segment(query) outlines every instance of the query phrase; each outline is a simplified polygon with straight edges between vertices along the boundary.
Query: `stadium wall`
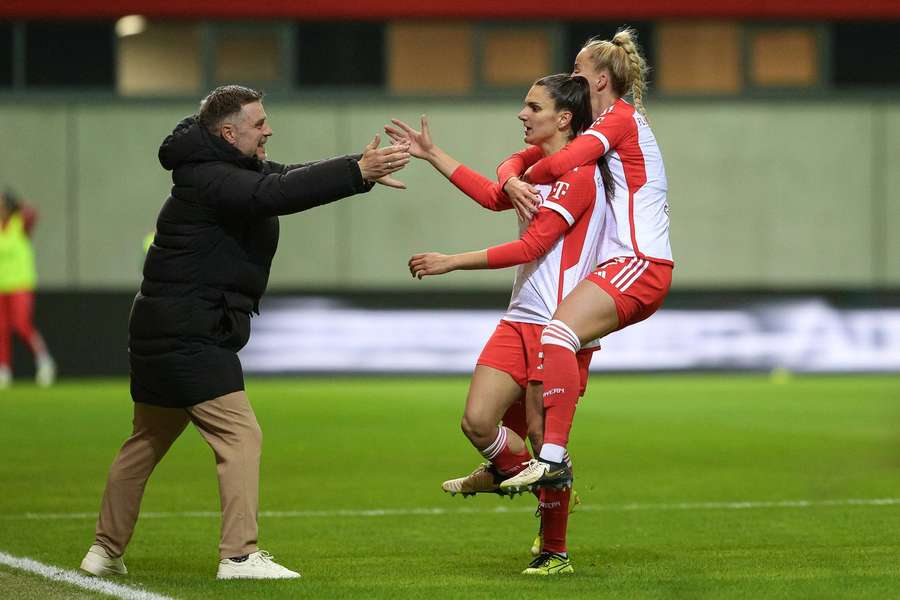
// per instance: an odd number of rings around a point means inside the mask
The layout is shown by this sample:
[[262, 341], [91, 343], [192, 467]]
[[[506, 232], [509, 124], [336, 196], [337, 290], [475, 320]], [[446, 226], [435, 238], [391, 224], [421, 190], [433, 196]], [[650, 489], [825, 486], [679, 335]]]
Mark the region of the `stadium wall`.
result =
[[[693, 290], [672, 291], [658, 315], [606, 338], [592, 365], [592, 370], [621, 372], [691, 370], [766, 371], [784, 369], [799, 372], [900, 372], [900, 292], [829, 290], [774, 291], [741, 289], [714, 292]], [[298, 291], [269, 293], [261, 304], [261, 315], [253, 317], [253, 336], [240, 355], [246, 374], [368, 373], [467, 374], [507, 304], [509, 291], [349, 292], [331, 289], [314, 293]], [[58, 364], [61, 377], [122, 376], [128, 373], [127, 324], [133, 293], [92, 291], [45, 291], [38, 294], [36, 320]], [[16, 340], [12, 365], [17, 378], [28, 379], [33, 375], [33, 363], [25, 347]]]
[[[665, 155], [669, 178], [673, 245], [678, 263], [674, 289], [769, 288], [897, 288], [900, 284], [900, 237], [890, 234], [900, 229], [900, 104], [888, 101], [679, 101], [650, 102], [650, 117]], [[156, 160], [157, 145], [180, 117], [195, 110], [194, 102], [30, 99], [28, 103], [0, 101], [0, 134], [7, 144], [0, 167], [0, 181], [13, 185], [40, 208], [42, 218], [35, 237], [42, 290], [134, 290], [139, 280], [142, 236], [153, 229], [155, 216], [171, 182]], [[508, 240], [517, 234], [511, 214], [489, 214], [459, 195], [447, 182], [424, 164], [414, 164], [402, 174], [410, 189], [400, 193], [384, 189], [283, 220], [282, 239], [271, 277], [273, 289], [353, 289], [415, 291], [424, 289], [509, 289], [509, 272], [459, 273], [424, 283], [411, 281], [404, 265], [412, 251], [462, 251]], [[266, 104], [276, 133], [269, 146], [272, 159], [293, 162], [360, 150], [392, 115], [415, 123], [421, 111], [429, 113], [435, 138], [450, 152], [483, 173], [492, 173], [498, 159], [521, 147], [516, 101], [423, 99], [394, 101], [357, 98], [279, 102], [275, 96]]]

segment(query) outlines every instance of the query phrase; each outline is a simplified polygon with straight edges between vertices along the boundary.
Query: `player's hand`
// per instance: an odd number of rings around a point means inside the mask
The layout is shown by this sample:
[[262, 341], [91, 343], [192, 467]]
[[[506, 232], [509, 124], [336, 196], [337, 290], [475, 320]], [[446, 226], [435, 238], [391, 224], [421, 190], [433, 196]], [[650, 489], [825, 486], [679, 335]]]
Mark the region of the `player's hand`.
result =
[[395, 144], [404, 142], [409, 144], [409, 153], [416, 158], [427, 159], [430, 153], [434, 150], [435, 146], [431, 138], [426, 114], [421, 117], [421, 131], [417, 131], [399, 119], [390, 119], [394, 126], [385, 126], [384, 129], [387, 134]]
[[380, 136], [376, 134], [372, 142], [366, 146], [358, 163], [363, 178], [367, 181], [376, 181], [401, 169], [410, 161], [410, 155], [408, 151], [408, 145], [402, 144], [396, 144], [382, 148], [378, 147], [380, 143]]
[[397, 189], [407, 189], [406, 183], [396, 179], [389, 175], [385, 176], [380, 178], [376, 182], [378, 184]]
[[503, 190], [510, 199], [515, 209], [518, 216], [521, 221], [529, 221], [537, 212], [541, 203], [541, 198], [536, 188], [516, 177], [511, 177], [504, 185]]
[[438, 253], [430, 252], [413, 255], [408, 263], [409, 269], [412, 276], [421, 280], [423, 277], [442, 274], [455, 270], [453, 262], [453, 257]]

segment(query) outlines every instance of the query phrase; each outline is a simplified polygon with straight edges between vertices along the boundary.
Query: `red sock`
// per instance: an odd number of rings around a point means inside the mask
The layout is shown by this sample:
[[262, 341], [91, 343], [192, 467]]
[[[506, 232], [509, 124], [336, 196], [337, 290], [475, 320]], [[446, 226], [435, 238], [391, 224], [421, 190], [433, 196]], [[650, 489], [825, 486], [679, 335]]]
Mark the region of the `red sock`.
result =
[[519, 453], [515, 453], [510, 450], [507, 438], [509, 431], [506, 427], [498, 427], [498, 435], [494, 443], [481, 453], [494, 464], [494, 466], [504, 474], [511, 476], [516, 474], [524, 468], [523, 464], [530, 460], [531, 456], [526, 447]]
[[576, 354], [570, 349], [554, 344], [542, 343], [544, 380], [543, 385], [543, 398], [545, 410], [544, 443], [567, 447], [569, 435], [580, 390], [580, 376]]
[[571, 489], [565, 489], [543, 488], [541, 496], [541, 522], [543, 537], [543, 546], [542, 551], [549, 552], [563, 553], [567, 552], [566, 539]]

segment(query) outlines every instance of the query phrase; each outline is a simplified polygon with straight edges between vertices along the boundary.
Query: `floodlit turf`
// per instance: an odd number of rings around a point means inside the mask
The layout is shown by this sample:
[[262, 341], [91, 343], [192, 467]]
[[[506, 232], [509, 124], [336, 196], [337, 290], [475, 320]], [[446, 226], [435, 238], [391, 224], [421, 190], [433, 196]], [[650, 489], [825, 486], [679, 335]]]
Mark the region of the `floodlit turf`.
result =
[[[121, 582], [180, 598], [626, 598], [757, 598], [896, 597], [900, 582], [900, 505], [848, 505], [834, 500], [900, 498], [900, 377], [794, 378], [780, 384], [754, 376], [672, 376], [594, 377], [578, 409], [571, 449], [584, 508], [570, 518], [570, 549], [577, 574], [562, 579], [534, 580], [518, 575], [530, 560], [528, 549], [536, 528], [532, 499], [452, 498], [439, 491], [442, 479], [464, 474], [480, 462], [460, 433], [458, 423], [467, 386], [467, 379], [342, 379], [251, 380], [247, 388], [264, 432], [261, 511], [325, 511], [261, 517], [261, 546], [286, 565], [303, 572], [303, 580], [276, 582], [215, 582], [219, 520], [208, 516], [162, 515], [141, 520], [125, 560], [132, 574]], [[65, 383], [47, 391], [22, 384], [0, 394], [0, 551], [75, 570], [93, 535], [93, 513], [97, 510], [108, 464], [128, 432], [131, 408], [125, 381]], [[150, 480], [143, 509], [157, 513], [218, 510], [213, 456], [195, 430], [187, 430]], [[61, 598], [60, 585], [0, 567], [0, 587], [38, 598], [46, 588]], [[361, 513], [369, 509], [390, 509], [411, 514]], [[754, 502], [745, 508], [705, 503]], [[784, 506], [782, 501], [810, 501], [812, 505]], [[72, 587], [71, 597], [96, 597]]]

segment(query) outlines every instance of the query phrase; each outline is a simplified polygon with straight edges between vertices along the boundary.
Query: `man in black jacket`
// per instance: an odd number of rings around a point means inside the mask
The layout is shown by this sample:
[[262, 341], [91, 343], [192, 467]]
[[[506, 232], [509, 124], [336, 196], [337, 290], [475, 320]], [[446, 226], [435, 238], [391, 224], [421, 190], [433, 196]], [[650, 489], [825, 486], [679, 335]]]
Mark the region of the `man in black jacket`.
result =
[[126, 574], [122, 558], [135, 526], [146, 480], [174, 441], [191, 421], [213, 449], [216, 457], [223, 517], [217, 578], [292, 578], [300, 575], [278, 564], [257, 547], [257, 513], [261, 432], [245, 392], [238, 352], [249, 340], [251, 313], [258, 313], [278, 239], [280, 215], [292, 214], [369, 190], [376, 180], [395, 188], [403, 185], [389, 176], [410, 161], [406, 146], [378, 147], [378, 136], [361, 154], [296, 165], [283, 165], [266, 160], [265, 143], [272, 134], [259, 92], [235, 85], [217, 88], [202, 101], [198, 115], [182, 120], [159, 148], [161, 166], [172, 171], [173, 190], [160, 211], [154, 239], [144, 265], [144, 278], [133, 305], [129, 323], [130, 380], [134, 409], [133, 431], [111, 466], [96, 528], [95, 540], [80, 567], [93, 575]]

